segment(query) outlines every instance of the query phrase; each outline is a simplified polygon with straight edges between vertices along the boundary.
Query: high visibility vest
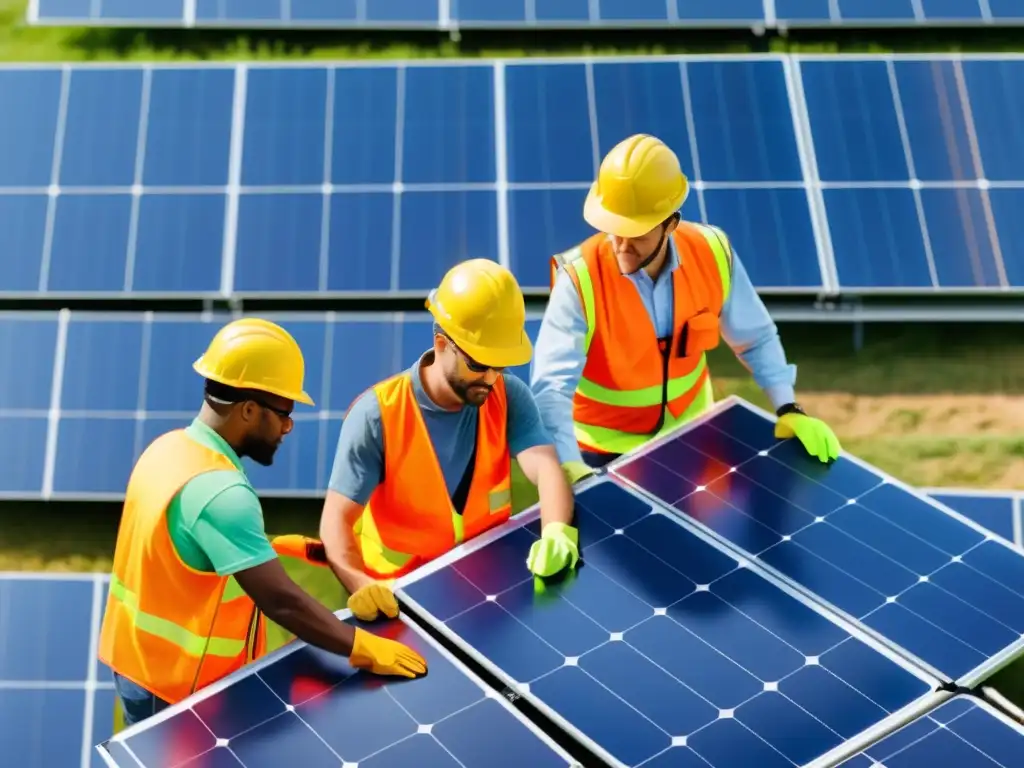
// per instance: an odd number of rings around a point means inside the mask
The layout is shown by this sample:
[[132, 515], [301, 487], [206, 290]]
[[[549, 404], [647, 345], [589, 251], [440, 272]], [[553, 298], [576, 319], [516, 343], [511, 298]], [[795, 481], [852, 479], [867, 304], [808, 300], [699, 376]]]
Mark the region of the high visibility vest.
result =
[[702, 413], [714, 403], [705, 353], [719, 345], [719, 316], [731, 286], [732, 254], [726, 236], [718, 228], [681, 221], [672, 236], [681, 264], [671, 272], [673, 295], [673, 325], [670, 337], [658, 339], [651, 319], [634, 284], [620, 272], [608, 237], [597, 233], [577, 247], [552, 259], [552, 281], [559, 267], [564, 268], [578, 291], [587, 323], [585, 342], [586, 362], [573, 399], [574, 433], [581, 450], [622, 455]]
[[508, 519], [511, 514], [511, 458], [507, 435], [507, 399], [503, 377], [498, 377], [488, 398], [479, 409], [474, 463], [467, 497], [461, 515], [454, 508], [443, 474], [414, 394], [411, 373], [406, 371], [372, 387], [380, 405], [384, 450], [384, 475], [354, 526], [366, 572], [378, 579], [397, 578]]
[[177, 493], [195, 476], [213, 470], [239, 471], [229, 458], [194, 441], [181, 429], [159, 436], [143, 453], [130, 475], [115, 551], [108, 598], [100, 634], [99, 659], [113, 670], [173, 705], [266, 653], [265, 626], [258, 609], [233, 578], [194, 570], [180, 559], [168, 531], [166, 510]]

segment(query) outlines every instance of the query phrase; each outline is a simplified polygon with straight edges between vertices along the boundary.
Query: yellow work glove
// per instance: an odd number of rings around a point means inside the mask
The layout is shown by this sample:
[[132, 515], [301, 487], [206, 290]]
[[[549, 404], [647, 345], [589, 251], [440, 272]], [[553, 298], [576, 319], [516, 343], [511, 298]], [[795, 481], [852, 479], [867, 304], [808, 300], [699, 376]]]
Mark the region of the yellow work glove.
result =
[[796, 437], [801, 443], [808, 454], [817, 458], [824, 463], [837, 459], [841, 448], [838, 438], [829, 426], [819, 419], [795, 412], [785, 414], [778, 419], [775, 429], [775, 437], [781, 439]]
[[579, 560], [578, 539], [578, 532], [576, 528], [563, 523], [553, 522], [544, 526], [540, 539], [533, 543], [528, 554], [527, 563], [529, 570], [536, 576], [548, 577], [557, 573], [567, 567], [574, 568]]
[[353, 648], [349, 657], [350, 664], [354, 667], [367, 670], [378, 675], [389, 675], [415, 678], [426, 673], [427, 667], [425, 659], [412, 649], [405, 645], [360, 629], [356, 627]]
[[593, 474], [592, 468], [582, 462], [571, 461], [566, 462], [561, 465], [566, 478], [570, 485], [574, 485], [581, 480]]
[[359, 588], [348, 597], [347, 606], [354, 616], [363, 621], [371, 621], [377, 619], [380, 613], [390, 618], [396, 617], [399, 612], [399, 607], [392, 590], [392, 582], [373, 582]]

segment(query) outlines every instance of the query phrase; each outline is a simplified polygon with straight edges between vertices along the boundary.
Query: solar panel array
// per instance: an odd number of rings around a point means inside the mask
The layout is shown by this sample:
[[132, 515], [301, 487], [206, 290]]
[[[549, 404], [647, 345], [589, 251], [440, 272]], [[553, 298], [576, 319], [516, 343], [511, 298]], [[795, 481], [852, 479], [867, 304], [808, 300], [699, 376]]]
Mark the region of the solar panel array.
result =
[[[106, 740], [111, 733], [114, 692], [108, 668], [95, 660], [94, 648], [106, 594], [107, 574], [5, 574], [0, 579], [0, 675], [0, 750], [16, 757], [21, 768], [49, 768], [55, 764], [93, 768], [105, 764], [93, 746]], [[970, 739], [970, 733], [977, 733], [982, 752], [1001, 741], [991, 731], [1004, 731], [1000, 717], [978, 702], [953, 705], [960, 697], [866, 752], [892, 768], [900, 765], [893, 757], [899, 750], [911, 766], [919, 756], [914, 750], [936, 743], [941, 754], [962, 757], [945, 742], [938, 724], [958, 720], [957, 737]], [[334, 686], [348, 672], [327, 654], [297, 645], [292, 662], [260, 676], [275, 690], [308, 700]], [[443, 678], [446, 686], [465, 685], [471, 674], [453, 661], [416, 631], [393, 625], [406, 641], [412, 637], [431, 662], [431, 675]], [[392, 703], [384, 697], [373, 698], [350, 681], [338, 691], [357, 698], [375, 716]], [[930, 495], [943, 501], [971, 499], [967, 491], [932, 490]], [[344, 734], [351, 747], [360, 748], [358, 726], [363, 720], [345, 720], [356, 724]], [[287, 669], [296, 681], [289, 689], [277, 681]], [[870, 766], [861, 756], [844, 764], [844, 768]], [[478, 702], [472, 712], [495, 708], [495, 702]], [[254, 683], [248, 683], [235, 693], [253, 692]], [[973, 491], [976, 500], [994, 497]], [[499, 718], [508, 727], [518, 718]], [[488, 718], [486, 727], [495, 728], [496, 719]], [[504, 597], [497, 603], [503, 607], [511, 603]], [[971, 508], [969, 504], [956, 510], [967, 513]], [[408, 722], [404, 716], [398, 716], [399, 723]], [[990, 517], [1001, 525], [1000, 517]]]
[[497, 29], [682, 27], [687, 28], [752, 28], [900, 26], [919, 27], [942, 25], [1015, 25], [1024, 23], [1024, 12], [1015, 0], [792, 0], [721, 0], [713, 4], [688, 0], [429, 0], [134, 0], [31, 0], [27, 19], [34, 24], [80, 24], [98, 26], [146, 26], [374, 29]]
[[[861, 766], [880, 760], [890, 768], [935, 755], [939, 766], [973, 748], [999, 766], [1018, 748], [1021, 729], [973, 700], [952, 699], [951, 685], [973, 685], [1024, 652], [1024, 552], [967, 519], [846, 454], [827, 469], [792, 442], [773, 439], [771, 417], [733, 397], [696, 422], [611, 465], [611, 470], [575, 489], [582, 563], [572, 574], [545, 581], [530, 576], [524, 556], [540, 531], [536, 507], [400, 580], [397, 591], [407, 623], [384, 628], [420, 643], [425, 629], [497, 694], [521, 710], [513, 719], [536, 736], [528, 721], [581, 759], [583, 763], [622, 766]], [[462, 766], [489, 765], [501, 749], [462, 759], [438, 733], [437, 717], [456, 709], [450, 687], [416, 681], [377, 688], [377, 703], [359, 712], [398, 711], [418, 691], [437, 711], [404, 717], [370, 746], [363, 727], [348, 727], [341, 708], [361, 706], [336, 686], [362, 680], [341, 662], [300, 646], [288, 656], [268, 660], [160, 717], [123, 732], [102, 747], [117, 765], [165, 765], [168, 745], [190, 744], [188, 758], [205, 753], [204, 764], [265, 765], [267, 758], [246, 746], [254, 741], [326, 764], [404, 765], [383, 755], [422, 735], [442, 742]], [[120, 757], [135, 744], [150, 755], [133, 763]], [[297, 653], [321, 659], [315, 663], [289, 661]], [[450, 675], [447, 655], [440, 675]]]
[[782, 58], [769, 55], [359, 64], [9, 67], [0, 69], [0, 98], [6, 117], [0, 132], [0, 245], [14, 266], [0, 275], [0, 296], [423, 296], [455, 262], [480, 255], [508, 265], [530, 293], [547, 292], [549, 258], [593, 233], [582, 219], [582, 202], [604, 152], [631, 132], [653, 132], [675, 148], [694, 185], [683, 216], [723, 226], [762, 293], [1020, 290], [1024, 282], [1024, 253], [1016, 213], [1024, 202], [1024, 145], [1012, 128], [1020, 119], [1024, 60], [1018, 57]]
[[1018, 492], [990, 491], [980, 491], [975, 489], [931, 488], [924, 491], [932, 498], [1019, 547], [1024, 547], [1024, 493]]
[[[161, 433], [190, 423], [201, 402], [201, 380], [190, 367], [229, 316], [176, 313], [99, 313], [62, 311], [0, 313], [0, 428], [20, 438], [0, 444], [0, 498], [122, 498], [131, 468], [145, 446]], [[309, 312], [260, 315], [282, 323], [295, 337], [306, 355], [306, 387], [317, 406], [296, 408], [295, 428], [284, 442], [271, 467], [248, 466], [252, 483], [265, 495], [318, 496], [326, 487], [341, 421], [349, 405], [366, 388], [415, 362], [430, 346], [432, 318], [425, 312], [356, 314]], [[540, 319], [531, 318], [526, 329], [535, 338]], [[525, 378], [526, 365], [510, 371]]]
[[0, 579], [0, 749], [8, 762], [26, 768], [68, 767], [95, 768], [105, 765], [93, 746], [108, 737], [112, 730], [115, 692], [109, 670], [95, 659], [99, 630], [106, 593], [106, 574], [4, 574]]

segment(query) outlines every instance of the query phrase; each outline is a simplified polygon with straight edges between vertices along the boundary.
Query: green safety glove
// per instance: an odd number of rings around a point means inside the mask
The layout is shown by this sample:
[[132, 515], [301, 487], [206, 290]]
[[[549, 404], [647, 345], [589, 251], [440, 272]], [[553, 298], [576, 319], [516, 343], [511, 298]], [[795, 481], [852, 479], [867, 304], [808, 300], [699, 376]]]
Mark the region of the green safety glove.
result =
[[574, 527], [563, 523], [553, 522], [544, 526], [540, 539], [533, 543], [528, 554], [527, 563], [529, 569], [534, 575], [544, 577], [551, 576], [566, 568], [574, 568], [579, 560], [578, 539], [578, 530]]
[[570, 485], [574, 485], [581, 480], [593, 474], [593, 469], [583, 462], [569, 461], [561, 465], [566, 478]]
[[801, 443], [808, 454], [817, 458], [824, 464], [837, 459], [841, 448], [839, 441], [832, 429], [824, 421], [807, 415], [801, 411], [790, 410], [779, 417], [775, 429], [775, 437], [781, 439], [796, 437]]

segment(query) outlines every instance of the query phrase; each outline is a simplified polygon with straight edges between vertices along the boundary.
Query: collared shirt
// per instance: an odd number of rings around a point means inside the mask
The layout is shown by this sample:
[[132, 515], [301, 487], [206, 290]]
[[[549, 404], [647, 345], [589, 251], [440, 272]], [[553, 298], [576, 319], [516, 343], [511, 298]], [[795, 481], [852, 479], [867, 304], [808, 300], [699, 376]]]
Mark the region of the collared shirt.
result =
[[203, 473], [191, 479], [173, 499], [167, 510], [168, 531], [180, 558], [193, 569], [225, 576], [263, 564], [277, 557], [266, 534], [260, 500], [246, 478], [242, 462], [234, 449], [214, 430], [197, 418], [185, 429], [187, 436], [202, 445], [227, 457], [235, 466], [237, 470], [220, 470]]
[[[553, 437], [561, 463], [583, 460], [574, 434], [572, 401], [587, 360], [583, 347], [587, 326], [583, 308], [574, 284], [564, 270], [559, 270], [544, 316], [534, 349], [530, 379], [531, 387], [545, 425]], [[730, 293], [723, 307], [720, 319], [721, 335], [776, 408], [795, 400], [796, 365], [788, 364], [775, 324], [754, 288], [738, 255], [733, 250], [733, 266]], [[673, 323], [673, 294], [671, 272], [680, 265], [674, 241], [670, 239], [666, 264], [655, 281], [643, 270], [628, 276], [636, 288], [659, 337], [671, 335]]]
[[[329, 484], [330, 489], [361, 505], [365, 505], [383, 478], [385, 449], [379, 400], [371, 388], [359, 397], [349, 410], [342, 425]], [[426, 352], [410, 369], [413, 392], [450, 494], [457, 489], [473, 455], [477, 434], [478, 408], [465, 406], [456, 411], [447, 410], [434, 403], [424, 389], [421, 376], [423, 367], [431, 361], [433, 352]], [[513, 457], [535, 446], [552, 444], [552, 439], [544, 428], [537, 406], [527, 384], [515, 375], [505, 375], [508, 416], [508, 443]]]

